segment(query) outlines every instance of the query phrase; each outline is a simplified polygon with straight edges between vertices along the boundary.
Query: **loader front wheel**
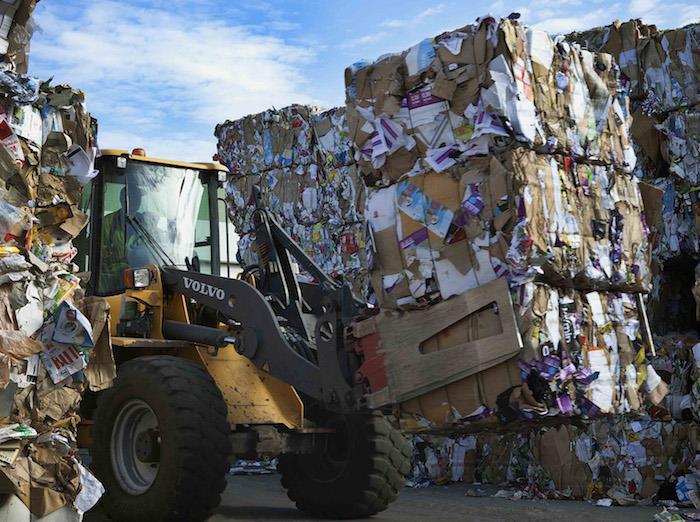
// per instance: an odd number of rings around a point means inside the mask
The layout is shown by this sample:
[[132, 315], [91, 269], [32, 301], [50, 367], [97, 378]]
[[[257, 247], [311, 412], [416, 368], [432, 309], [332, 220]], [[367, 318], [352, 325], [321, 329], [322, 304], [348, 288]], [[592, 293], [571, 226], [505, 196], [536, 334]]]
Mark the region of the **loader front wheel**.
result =
[[93, 470], [105, 487], [103, 505], [108, 515], [114, 520], [129, 522], [186, 521], [205, 520], [220, 503], [220, 495], [226, 484], [230, 446], [226, 404], [214, 382], [205, 369], [187, 360], [168, 356], [148, 356], [130, 360], [119, 367], [118, 376], [113, 387], [100, 394], [96, 411], [91, 452]]
[[411, 447], [407, 440], [379, 413], [369, 415], [349, 415], [336, 417], [323, 425], [333, 428], [335, 432], [324, 450], [309, 454], [285, 454], [280, 457], [279, 464], [283, 487], [287, 489], [288, 496], [300, 510], [316, 516], [347, 519], [368, 517], [386, 509], [396, 498], [410, 469]]

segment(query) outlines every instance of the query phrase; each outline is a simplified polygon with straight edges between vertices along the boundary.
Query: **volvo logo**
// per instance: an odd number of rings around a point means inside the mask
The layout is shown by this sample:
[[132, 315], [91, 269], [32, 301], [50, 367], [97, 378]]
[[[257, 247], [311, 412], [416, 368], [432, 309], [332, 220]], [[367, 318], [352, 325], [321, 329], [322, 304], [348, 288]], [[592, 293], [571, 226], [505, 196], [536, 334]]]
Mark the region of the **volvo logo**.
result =
[[186, 289], [190, 289], [193, 291], [205, 296], [214, 298], [218, 300], [223, 301], [225, 297], [225, 293], [223, 289], [215, 287], [211, 285], [195, 280], [193, 280], [187, 277], [183, 277], [184, 285]]

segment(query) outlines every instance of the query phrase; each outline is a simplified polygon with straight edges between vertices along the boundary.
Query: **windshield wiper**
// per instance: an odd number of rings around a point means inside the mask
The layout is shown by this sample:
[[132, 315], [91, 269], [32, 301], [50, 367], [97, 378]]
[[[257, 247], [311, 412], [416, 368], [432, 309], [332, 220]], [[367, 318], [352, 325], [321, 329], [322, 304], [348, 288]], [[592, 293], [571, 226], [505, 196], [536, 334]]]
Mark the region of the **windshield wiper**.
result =
[[170, 258], [165, 250], [142, 224], [138, 221], [136, 217], [126, 214], [127, 219], [134, 229], [148, 245], [155, 255], [159, 257], [161, 262], [166, 265], [177, 266], [174, 261]]

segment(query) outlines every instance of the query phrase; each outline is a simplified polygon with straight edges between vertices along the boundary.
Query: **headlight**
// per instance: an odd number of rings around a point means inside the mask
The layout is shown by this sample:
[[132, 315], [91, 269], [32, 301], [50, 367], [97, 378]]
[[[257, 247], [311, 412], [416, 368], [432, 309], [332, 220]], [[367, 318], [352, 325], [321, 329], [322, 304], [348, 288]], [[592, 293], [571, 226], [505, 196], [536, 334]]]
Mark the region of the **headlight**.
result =
[[127, 269], [124, 273], [124, 281], [126, 289], [139, 288], [145, 288], [149, 286], [151, 281], [151, 275], [148, 268], [141, 268], [139, 269]]

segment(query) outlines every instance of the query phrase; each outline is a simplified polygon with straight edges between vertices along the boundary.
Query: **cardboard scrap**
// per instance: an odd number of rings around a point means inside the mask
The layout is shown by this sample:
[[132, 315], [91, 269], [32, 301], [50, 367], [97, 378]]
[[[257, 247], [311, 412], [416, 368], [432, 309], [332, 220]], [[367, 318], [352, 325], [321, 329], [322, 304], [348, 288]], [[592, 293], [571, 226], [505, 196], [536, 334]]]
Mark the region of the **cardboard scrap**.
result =
[[55, 326], [52, 340], [58, 343], [70, 344], [75, 346], [86, 347], [93, 347], [92, 328], [88, 320], [76, 307], [69, 303], [64, 301], [59, 306], [58, 311], [58, 315]]
[[74, 346], [56, 343], [50, 343], [46, 342], [44, 351], [40, 355], [43, 364], [55, 384], [60, 383], [85, 367], [85, 362], [79, 351]]
[[44, 348], [40, 342], [29, 337], [20, 331], [14, 331], [0, 330], [0, 352], [19, 360], [40, 352]]
[[[31, 34], [30, 17], [35, 6], [35, 0], [15, 0], [0, 5], [0, 144], [0, 492], [23, 503], [34, 517], [42, 518], [65, 507], [72, 514], [91, 508], [104, 490], [96, 479], [72, 456], [77, 454], [76, 428], [82, 393], [87, 387], [83, 370], [91, 351], [99, 347], [99, 375], [113, 376], [116, 372], [104, 316], [92, 325], [80, 303], [83, 293], [72, 261], [77, 252], [72, 243], [86, 225], [89, 217], [78, 208], [83, 185], [95, 175], [93, 163], [96, 151], [96, 123], [86, 111], [84, 94], [69, 86], [54, 86], [27, 75], [28, 47]], [[106, 376], [99, 380], [99, 387], [107, 387], [111, 381]], [[93, 327], [97, 327], [97, 338], [93, 338]]]

